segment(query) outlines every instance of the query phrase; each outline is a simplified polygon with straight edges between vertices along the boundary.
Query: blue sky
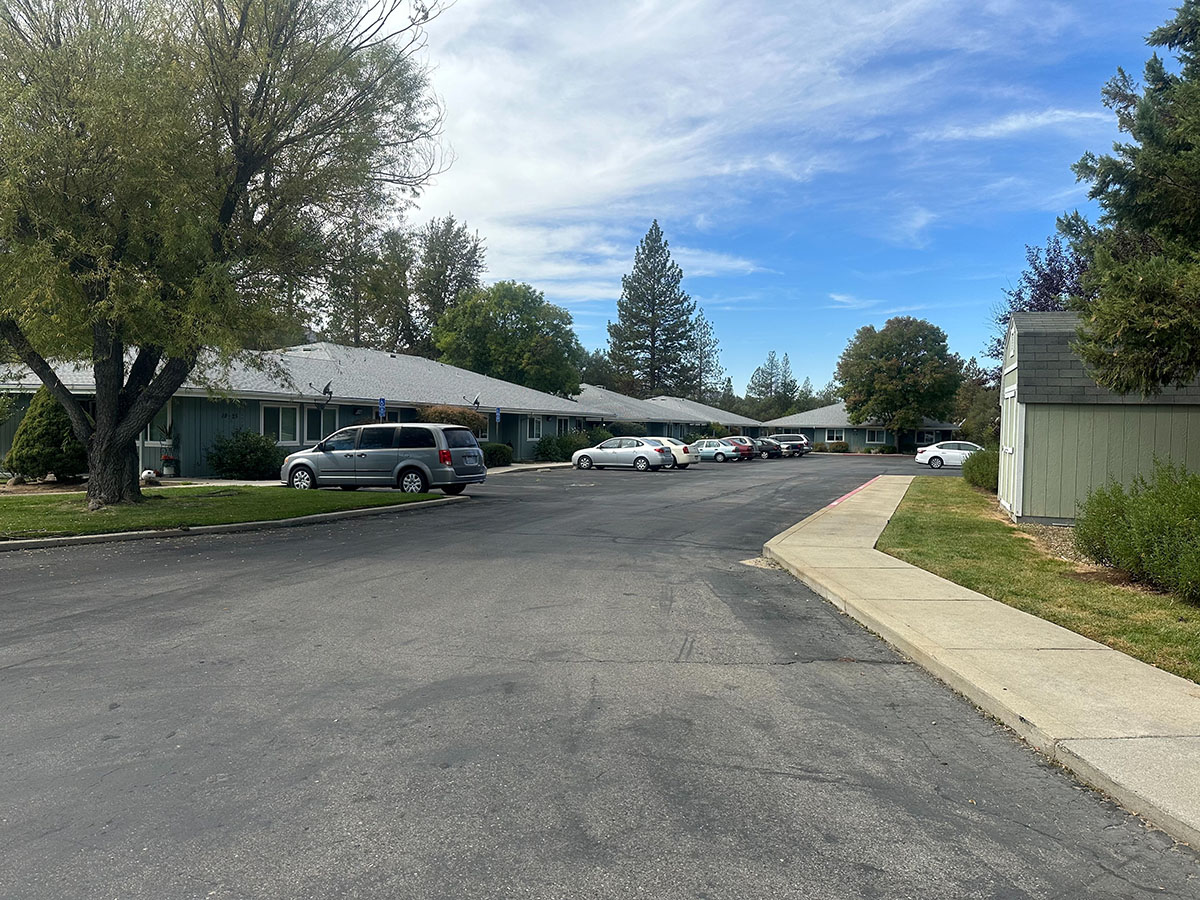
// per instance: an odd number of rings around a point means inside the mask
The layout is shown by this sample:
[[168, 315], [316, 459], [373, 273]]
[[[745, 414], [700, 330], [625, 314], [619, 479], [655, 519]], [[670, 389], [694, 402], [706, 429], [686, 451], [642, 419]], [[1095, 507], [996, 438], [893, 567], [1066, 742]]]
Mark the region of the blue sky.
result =
[[657, 217], [684, 272], [686, 288], [716, 326], [724, 364], [739, 394], [769, 350], [789, 354], [795, 375], [823, 385], [855, 329], [903, 314], [927, 318], [948, 332], [951, 349], [966, 357], [978, 354], [990, 332], [990, 312], [1024, 267], [1024, 244], [1043, 244], [1060, 213], [1076, 208], [1094, 213], [1069, 168], [1086, 150], [1106, 151], [1118, 135], [1099, 91], [1120, 65], [1138, 76], [1150, 52], [1143, 37], [1171, 16], [1172, 1], [850, 0], [807, 2], [460, 0], [431, 26], [427, 54], [434, 89], [446, 107], [445, 139], [455, 161], [420, 198], [413, 221], [451, 212], [487, 239], [488, 280], [525, 280], [571, 311], [583, 345], [601, 348], [636, 244]]

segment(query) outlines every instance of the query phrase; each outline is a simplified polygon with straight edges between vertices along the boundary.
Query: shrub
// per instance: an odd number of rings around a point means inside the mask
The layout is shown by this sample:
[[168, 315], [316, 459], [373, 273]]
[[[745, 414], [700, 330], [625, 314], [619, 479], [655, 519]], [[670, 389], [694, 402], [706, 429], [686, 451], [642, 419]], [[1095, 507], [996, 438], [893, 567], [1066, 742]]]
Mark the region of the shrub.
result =
[[995, 494], [998, 490], [998, 480], [1000, 455], [997, 450], [984, 449], [971, 454], [963, 463], [962, 474], [967, 483]]
[[493, 442], [485, 442], [481, 447], [484, 457], [485, 466], [489, 468], [505, 467], [511, 465], [513, 457], [513, 449], [506, 444]]
[[246, 431], [239, 431], [230, 435], [217, 437], [206, 454], [209, 465], [218, 477], [254, 480], [263, 480], [278, 476], [286, 451], [276, 446], [274, 439], [268, 436]]
[[595, 446], [613, 437], [612, 431], [602, 428], [594, 428], [587, 431], [589, 446]]
[[898, 448], [893, 445], [883, 445], [878, 447], [877, 452], [881, 454], [894, 454], [898, 453]]
[[645, 424], [629, 422], [619, 421], [613, 423], [609, 429], [614, 434], [631, 437], [643, 437], [647, 435], [647, 429]]
[[534, 458], [539, 461], [547, 461], [552, 462], [561, 461], [559, 457], [560, 451], [558, 437], [550, 435], [545, 435], [536, 443], [534, 454]]
[[85, 448], [74, 436], [67, 413], [44, 385], [34, 396], [14, 435], [12, 446], [2, 465], [9, 472], [31, 478], [41, 478], [52, 472], [60, 479], [70, 478], [87, 472], [87, 457]]
[[843, 441], [836, 441], [829, 444], [828, 448], [829, 452], [838, 453], [844, 453], [849, 452], [849, 446], [847, 442]]
[[1184, 468], [1156, 461], [1150, 480], [1137, 477], [1127, 491], [1115, 482], [1092, 492], [1080, 507], [1075, 529], [1076, 544], [1080, 551], [1099, 562], [1114, 565], [1135, 579], [1147, 582], [1192, 602], [1200, 602], [1200, 475], [1188, 473]]
[[445, 405], [430, 405], [417, 408], [417, 421], [429, 423], [439, 423], [463, 426], [477, 433], [482, 432], [488, 424], [487, 415], [469, 408]]
[[731, 430], [718, 423], [712, 422], [714, 423], [709, 423], [709, 434], [715, 438], [721, 438], [730, 436]]
[[827, 444], [823, 442], [820, 442], [813, 445], [813, 452], [821, 452], [819, 453], [829, 452], [829, 448]]
[[538, 441], [535, 451], [535, 459], [540, 461], [559, 462], [569, 461], [573, 453], [577, 450], [593, 446], [588, 434], [583, 432], [573, 432], [557, 436], [545, 436]]

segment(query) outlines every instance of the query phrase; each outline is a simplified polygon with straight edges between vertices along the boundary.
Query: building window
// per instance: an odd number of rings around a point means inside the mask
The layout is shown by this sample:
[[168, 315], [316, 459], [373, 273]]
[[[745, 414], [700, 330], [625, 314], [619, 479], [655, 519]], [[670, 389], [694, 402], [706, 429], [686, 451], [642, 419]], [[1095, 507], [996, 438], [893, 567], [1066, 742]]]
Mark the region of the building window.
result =
[[542, 436], [542, 419], [538, 416], [529, 416], [527, 420], [528, 424], [527, 429], [527, 436], [529, 440], [540, 440]]
[[883, 444], [885, 441], [885, 431], [878, 429], [866, 429], [866, 444]]
[[917, 444], [929, 444], [937, 442], [938, 436], [936, 431], [917, 431]]
[[172, 411], [173, 400], [169, 398], [167, 402], [156, 414], [153, 420], [144, 430], [142, 436], [142, 441], [146, 444], [163, 446], [171, 443], [170, 439], [173, 434], [171, 428], [173, 420]]
[[825, 439], [827, 443], [836, 442], [845, 442], [844, 429], [839, 428], [837, 429], [826, 429], [825, 432], [826, 437]]
[[261, 434], [272, 437], [278, 444], [294, 444], [299, 442], [298, 431], [298, 408], [294, 406], [283, 406], [263, 405], [261, 416]]
[[557, 434], [560, 436], [568, 434], [570, 431], [570, 418], [558, 417], [557, 420]]
[[484, 415], [482, 424], [473, 430], [478, 441], [485, 442], [490, 440], [490, 431], [491, 415]]
[[309, 408], [306, 412], [306, 420], [305, 437], [306, 441], [313, 442], [319, 441], [336, 431], [338, 426], [338, 412], [336, 407], [328, 407], [322, 408]]

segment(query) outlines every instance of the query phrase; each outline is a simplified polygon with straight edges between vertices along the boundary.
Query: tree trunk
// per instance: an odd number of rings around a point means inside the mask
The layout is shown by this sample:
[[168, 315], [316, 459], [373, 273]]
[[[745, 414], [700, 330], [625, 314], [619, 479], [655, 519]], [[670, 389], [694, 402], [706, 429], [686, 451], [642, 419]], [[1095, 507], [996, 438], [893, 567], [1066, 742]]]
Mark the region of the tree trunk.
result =
[[119, 443], [114, 440], [103, 441], [97, 432], [88, 443], [89, 475], [87, 486], [88, 507], [91, 511], [112, 504], [141, 502], [143, 498], [140, 490], [139, 477], [139, 456], [136, 442]]

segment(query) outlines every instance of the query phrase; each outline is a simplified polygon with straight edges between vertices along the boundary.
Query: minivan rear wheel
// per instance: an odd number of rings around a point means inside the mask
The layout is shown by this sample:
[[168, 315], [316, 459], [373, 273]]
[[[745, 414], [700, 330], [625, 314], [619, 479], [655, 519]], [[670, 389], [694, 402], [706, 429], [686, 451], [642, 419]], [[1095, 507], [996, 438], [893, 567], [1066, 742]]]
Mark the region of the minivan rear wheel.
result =
[[398, 480], [398, 486], [401, 491], [407, 493], [425, 493], [428, 489], [428, 481], [422, 472], [417, 469], [407, 469], [400, 473]]
[[457, 495], [462, 494], [465, 489], [465, 485], [461, 484], [457, 484], [453, 485], [447, 485], [442, 487], [441, 490], [448, 495]]

